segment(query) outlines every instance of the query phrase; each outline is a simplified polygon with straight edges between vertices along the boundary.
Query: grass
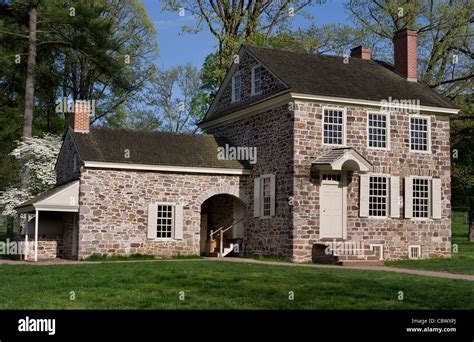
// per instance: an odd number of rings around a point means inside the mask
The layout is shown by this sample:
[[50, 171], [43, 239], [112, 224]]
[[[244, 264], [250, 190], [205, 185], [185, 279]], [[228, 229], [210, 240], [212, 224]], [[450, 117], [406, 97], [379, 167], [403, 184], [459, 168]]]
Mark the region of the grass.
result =
[[[0, 271], [4, 280], [0, 290], [0, 309], [236, 309], [474, 309], [474, 282], [434, 278], [389, 272], [314, 268], [198, 260], [177, 262], [167, 261], [124, 263], [108, 263], [40, 266], [36, 265], [0, 265]], [[294, 301], [288, 299], [290, 290], [294, 292]], [[403, 290], [404, 300], [398, 300], [399, 292]], [[75, 300], [70, 299], [72, 290], [75, 294]], [[178, 299], [183, 293], [185, 300]]]
[[135, 260], [154, 260], [154, 256], [152, 255], [137, 254], [133, 254], [128, 256], [112, 255], [93, 255], [83, 259], [85, 260], [83, 261], [97, 261], [101, 262], [108, 261], [114, 261]]
[[453, 273], [468, 274], [474, 274], [474, 242], [468, 242], [467, 238], [468, 230], [467, 224], [463, 223], [464, 212], [458, 211], [453, 211], [452, 220], [452, 243], [457, 245], [458, 253], [452, 252], [452, 258], [437, 258], [422, 260], [410, 260], [386, 261], [385, 265], [390, 266], [417, 269], [422, 269], [434, 271], [441, 271]]
[[[138, 254], [133, 254], [128, 256], [112, 255], [93, 255], [88, 257], [83, 260], [85, 261], [109, 262], [117, 261], [124, 261], [147, 260], [155, 260], [155, 257], [152, 255], [148, 255], [142, 254], [136, 253]], [[180, 255], [167, 258], [161, 258], [165, 260], [168, 259], [177, 259], [181, 260], [196, 259], [202, 259], [202, 256], [192, 255]]]
[[291, 260], [284, 258], [271, 257], [260, 255], [256, 255], [249, 254], [245, 255], [245, 258], [257, 260], [261, 261], [280, 262], [287, 262], [285, 263], [291, 262]]

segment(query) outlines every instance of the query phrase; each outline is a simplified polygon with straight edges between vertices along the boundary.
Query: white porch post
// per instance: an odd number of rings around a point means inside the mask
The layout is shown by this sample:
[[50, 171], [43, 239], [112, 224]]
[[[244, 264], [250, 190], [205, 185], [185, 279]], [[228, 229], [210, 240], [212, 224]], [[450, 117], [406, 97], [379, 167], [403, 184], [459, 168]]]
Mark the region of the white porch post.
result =
[[36, 208], [35, 215], [36, 213], [35, 218], [35, 250], [34, 259], [35, 263], [37, 261], [38, 247], [38, 234], [39, 216], [39, 212]]
[[30, 213], [26, 212], [26, 222], [24, 228], [25, 236], [24, 253], [24, 260], [28, 260], [28, 230], [29, 214]]

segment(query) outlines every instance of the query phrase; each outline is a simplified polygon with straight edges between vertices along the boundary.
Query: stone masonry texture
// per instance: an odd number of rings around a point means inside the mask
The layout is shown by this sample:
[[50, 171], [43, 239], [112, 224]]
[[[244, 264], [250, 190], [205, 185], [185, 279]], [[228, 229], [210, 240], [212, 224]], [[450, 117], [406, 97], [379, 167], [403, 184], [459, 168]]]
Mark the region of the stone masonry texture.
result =
[[[214, 189], [216, 193], [230, 193], [234, 189], [240, 189], [239, 198], [246, 202], [248, 182], [246, 178], [236, 175], [179, 174], [175, 173], [141, 172], [110, 170], [86, 169], [81, 176], [80, 185], [79, 236], [79, 260], [95, 254], [116, 255], [149, 254], [159, 257], [168, 257], [176, 255], [194, 255], [199, 254], [200, 241], [200, 218], [201, 204], [208, 198], [199, 196], [206, 191]], [[184, 207], [183, 240], [147, 239], [148, 209], [148, 204], [154, 202], [165, 202], [182, 203]]]

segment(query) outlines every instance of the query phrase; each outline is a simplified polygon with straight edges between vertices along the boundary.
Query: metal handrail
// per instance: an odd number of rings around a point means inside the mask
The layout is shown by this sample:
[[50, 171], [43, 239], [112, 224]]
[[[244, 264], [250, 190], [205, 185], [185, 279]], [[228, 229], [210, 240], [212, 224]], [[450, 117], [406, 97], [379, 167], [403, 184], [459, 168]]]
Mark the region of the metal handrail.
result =
[[245, 218], [242, 218], [234, 222], [229, 226], [225, 228], [223, 227], [221, 227], [215, 231], [212, 231], [212, 229], [209, 237], [212, 239], [212, 236], [218, 232], [224, 229], [223, 233], [225, 232], [244, 219]]
[[219, 251], [219, 257], [222, 257], [224, 248], [223, 247], [223, 235], [225, 232], [244, 219], [243, 216], [242, 218], [233, 223], [228, 227], [225, 228], [225, 230], [223, 226], [214, 232], [211, 229], [210, 238], [212, 241], [212, 237], [215, 233], [220, 232]]

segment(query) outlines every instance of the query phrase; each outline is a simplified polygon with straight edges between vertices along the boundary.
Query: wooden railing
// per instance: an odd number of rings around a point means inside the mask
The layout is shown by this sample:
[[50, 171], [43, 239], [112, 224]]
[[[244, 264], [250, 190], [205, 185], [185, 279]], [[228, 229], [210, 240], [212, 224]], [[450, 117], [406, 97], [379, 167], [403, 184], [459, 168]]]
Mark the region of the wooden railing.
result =
[[225, 228], [223, 227], [218, 228], [216, 231], [211, 230], [209, 237], [211, 242], [213, 239], [213, 235], [219, 232], [219, 257], [222, 257], [223, 255], [223, 249], [224, 251], [223, 245], [224, 241], [223, 237], [224, 233], [230, 229], [235, 225], [241, 222], [245, 218], [242, 218], [234, 222], [229, 226]]

